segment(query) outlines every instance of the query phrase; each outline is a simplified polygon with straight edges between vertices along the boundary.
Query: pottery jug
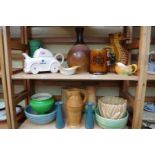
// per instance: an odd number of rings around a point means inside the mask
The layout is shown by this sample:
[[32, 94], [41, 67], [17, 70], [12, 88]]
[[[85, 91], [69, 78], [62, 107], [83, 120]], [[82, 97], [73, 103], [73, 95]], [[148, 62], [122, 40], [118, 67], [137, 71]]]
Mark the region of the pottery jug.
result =
[[82, 27], [77, 27], [76, 30], [77, 36], [77, 40], [75, 44], [69, 51], [67, 57], [67, 62], [69, 67], [76, 66], [80, 66], [80, 68], [76, 71], [81, 72], [89, 72], [89, 64], [90, 50], [84, 43], [83, 38], [83, 34], [84, 28]]
[[[70, 89], [66, 92], [67, 96], [66, 105], [67, 119], [67, 123], [70, 128], [76, 128], [80, 127], [81, 117], [82, 119], [82, 113], [84, 106], [85, 102], [86, 104], [87, 98], [87, 92], [85, 90], [81, 90], [81, 91], [77, 89]], [[82, 97], [83, 94], [83, 99]]]
[[123, 63], [118, 62], [117, 64], [116, 62], [115, 69], [116, 73], [122, 75], [131, 75], [135, 73], [138, 69], [138, 66], [135, 64], [128, 65], [124, 65]]

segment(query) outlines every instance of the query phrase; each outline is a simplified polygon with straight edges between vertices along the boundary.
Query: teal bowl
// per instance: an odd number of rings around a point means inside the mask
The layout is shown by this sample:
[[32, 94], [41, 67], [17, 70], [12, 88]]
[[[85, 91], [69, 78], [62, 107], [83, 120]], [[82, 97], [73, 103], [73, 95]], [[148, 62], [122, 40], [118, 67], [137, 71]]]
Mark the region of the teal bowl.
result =
[[32, 96], [31, 95], [30, 105], [33, 110], [39, 114], [43, 114], [47, 113], [53, 108], [54, 104], [54, 99], [53, 99], [51, 94], [45, 93], [39, 93], [37, 94], [36, 94]]
[[111, 119], [102, 117], [99, 113], [99, 111], [97, 108], [95, 111], [95, 116], [96, 122], [101, 128], [108, 129], [120, 129], [125, 128], [128, 120], [129, 115], [128, 112], [126, 112], [123, 118], [119, 119]]
[[53, 110], [49, 111], [49, 113], [45, 114], [39, 114], [39, 115], [34, 111], [33, 110], [31, 107], [32, 106], [27, 106], [24, 110], [24, 112], [28, 120], [30, 120], [32, 123], [37, 124], [44, 125], [42, 124], [47, 124], [53, 121], [54, 119], [55, 121], [56, 115], [56, 111], [55, 107]]

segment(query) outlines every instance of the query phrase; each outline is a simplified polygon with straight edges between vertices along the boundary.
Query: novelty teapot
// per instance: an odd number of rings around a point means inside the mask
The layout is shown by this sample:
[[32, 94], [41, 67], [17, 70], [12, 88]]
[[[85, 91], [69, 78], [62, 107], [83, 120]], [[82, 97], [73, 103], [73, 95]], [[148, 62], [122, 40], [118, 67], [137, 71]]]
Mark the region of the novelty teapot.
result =
[[[24, 59], [25, 57], [24, 62], [24, 72], [27, 73], [31, 73], [36, 74], [40, 72], [52, 71], [50, 72], [55, 73], [57, 73], [59, 70], [60, 65], [64, 62], [64, 56], [60, 53], [59, 53], [54, 56], [53, 55], [49, 50], [42, 48], [37, 49], [34, 53], [33, 58], [29, 57], [26, 53], [23, 53]], [[58, 60], [58, 57], [61, 57], [61, 61]]]

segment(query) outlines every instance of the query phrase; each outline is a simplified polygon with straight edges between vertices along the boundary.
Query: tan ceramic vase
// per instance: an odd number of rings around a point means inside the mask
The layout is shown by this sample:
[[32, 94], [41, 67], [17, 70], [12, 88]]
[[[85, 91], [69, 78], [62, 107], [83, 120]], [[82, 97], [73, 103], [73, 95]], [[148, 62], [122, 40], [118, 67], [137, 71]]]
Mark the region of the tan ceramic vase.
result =
[[87, 86], [86, 88], [88, 96], [88, 102], [90, 102], [94, 104], [95, 106], [96, 104], [96, 87], [94, 86]]
[[[70, 128], [79, 128], [81, 124], [82, 113], [84, 106], [84, 104], [87, 100], [87, 94], [85, 90], [81, 91], [77, 89], [71, 89], [67, 91], [66, 92], [67, 96], [66, 105], [67, 119], [67, 123]], [[83, 95], [83, 100], [82, 98]]]
[[83, 34], [84, 28], [80, 27], [77, 27], [76, 30], [77, 36], [77, 40], [75, 44], [69, 51], [67, 57], [67, 62], [69, 67], [76, 66], [80, 66], [80, 68], [76, 71], [80, 73], [81, 72], [89, 72], [89, 65], [90, 59], [89, 61], [90, 55], [90, 50], [85, 44], [83, 40]]

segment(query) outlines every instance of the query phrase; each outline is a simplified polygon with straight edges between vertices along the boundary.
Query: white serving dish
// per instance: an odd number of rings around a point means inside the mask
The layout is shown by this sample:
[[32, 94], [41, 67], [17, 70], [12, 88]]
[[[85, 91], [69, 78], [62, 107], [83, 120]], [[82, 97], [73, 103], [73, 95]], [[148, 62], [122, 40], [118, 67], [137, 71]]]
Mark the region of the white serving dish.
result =
[[72, 75], [76, 73], [76, 70], [81, 66], [73, 66], [69, 68], [65, 68], [61, 66], [60, 66], [59, 70], [60, 68], [60, 73], [64, 75]]

